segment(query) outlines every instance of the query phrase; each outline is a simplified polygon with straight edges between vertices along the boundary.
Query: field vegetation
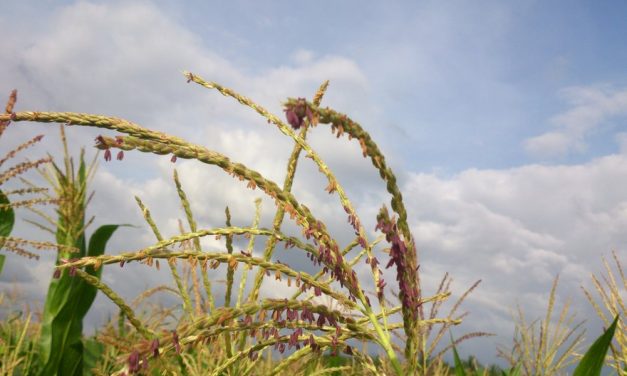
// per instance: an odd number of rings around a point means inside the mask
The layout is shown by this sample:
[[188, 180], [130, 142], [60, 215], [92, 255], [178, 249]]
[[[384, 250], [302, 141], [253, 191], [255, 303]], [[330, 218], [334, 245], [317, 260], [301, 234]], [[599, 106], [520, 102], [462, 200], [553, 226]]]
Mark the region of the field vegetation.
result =
[[[478, 286], [469, 286], [448, 312], [442, 312], [443, 303], [451, 298], [450, 276], [444, 276], [437, 291], [422, 290], [418, 255], [401, 192], [383, 153], [365, 129], [346, 115], [321, 105], [328, 83], [324, 82], [310, 100], [289, 97], [284, 103], [284, 116], [279, 117], [234, 91], [186, 71], [186, 81], [216, 91], [254, 111], [294, 142], [282, 184], [269, 180], [261, 173], [203, 146], [114, 117], [79, 113], [15, 111], [16, 91], [11, 94], [5, 113], [0, 116], [0, 134], [19, 122], [29, 122], [100, 128], [118, 132], [117, 137], [97, 136], [96, 145], [106, 160], [123, 159], [126, 153], [139, 152], [193, 160], [226, 173], [272, 199], [277, 209], [269, 227], [260, 226], [260, 200], [255, 202], [256, 214], [248, 225], [233, 224], [227, 205], [223, 227], [203, 228], [197, 222], [177, 171], [173, 170], [173, 183], [182, 208], [179, 234], [164, 234], [140, 197], [134, 197], [155, 241], [133, 252], [107, 253], [107, 242], [116, 235], [121, 224], [104, 225], [92, 231], [85, 213], [91, 197], [89, 182], [95, 173], [95, 163], [85, 163], [83, 151], [75, 161], [61, 129], [65, 153], [59, 164], [49, 156], [4, 168], [4, 163], [18, 161], [23, 150], [36, 146], [42, 137], [36, 137], [17, 146], [3, 146], [8, 151], [0, 162], [0, 271], [5, 257], [38, 257], [38, 249], [56, 249], [56, 262], [42, 312], [18, 311], [19, 298], [6, 291], [0, 293], [0, 375], [135, 375], [561, 375], [574, 366], [574, 375], [599, 375], [602, 367], [627, 376], [627, 340], [624, 323], [626, 308], [623, 299], [627, 280], [616, 252], [610, 262], [603, 260], [607, 274], [591, 277], [596, 291], [582, 291], [605, 323], [605, 332], [591, 335], [597, 339], [587, 350], [580, 347], [585, 335], [567, 306], [555, 307], [556, 276], [544, 318], [528, 321], [521, 306], [517, 311], [513, 345], [498, 351], [509, 365], [507, 369], [481, 365], [471, 356], [462, 362], [455, 345], [489, 333], [489, 329], [452, 338], [450, 328], [469, 318], [460, 309], [465, 298]], [[366, 228], [338, 178], [306, 140], [311, 131], [330, 131], [360, 144], [362, 154], [378, 172], [390, 196], [390, 203], [382, 203], [374, 233]], [[311, 160], [328, 182], [326, 190], [345, 213], [353, 241], [341, 245], [322, 221], [291, 192], [296, 170], [303, 157]], [[132, 302], [124, 299], [100, 278], [110, 268], [123, 268], [130, 263], [143, 264], [143, 274], [162, 268], [169, 270], [173, 283], [149, 288]], [[117, 316], [89, 337], [83, 335], [83, 320], [99, 292], [117, 306]], [[50, 243], [11, 237], [17, 211], [30, 210], [42, 219], [31, 224], [51, 234]], [[297, 291], [279, 300], [262, 296], [261, 284], [282, 280]], [[317, 272], [307, 273], [277, 259], [278, 251], [290, 249], [280, 257], [302, 251]], [[173, 294], [181, 304], [166, 307], [149, 303], [159, 291]], [[225, 249], [205, 249], [199, 240], [204, 237], [225, 238]], [[46, 179], [47, 187], [39, 187], [22, 177], [31, 170], [38, 170]], [[226, 286], [218, 286], [208, 272], [224, 267]], [[24, 188], [8, 191], [3, 185], [14, 178], [20, 178]], [[290, 221], [300, 229], [297, 234], [284, 233], [284, 221]], [[369, 277], [359, 279], [356, 269], [366, 264]], [[235, 239], [246, 239], [247, 249], [234, 249]], [[383, 269], [392, 268], [395, 280], [384, 280]], [[54, 218], [41, 209], [41, 205], [55, 207]], [[451, 365], [444, 361], [445, 354], [453, 355]]]

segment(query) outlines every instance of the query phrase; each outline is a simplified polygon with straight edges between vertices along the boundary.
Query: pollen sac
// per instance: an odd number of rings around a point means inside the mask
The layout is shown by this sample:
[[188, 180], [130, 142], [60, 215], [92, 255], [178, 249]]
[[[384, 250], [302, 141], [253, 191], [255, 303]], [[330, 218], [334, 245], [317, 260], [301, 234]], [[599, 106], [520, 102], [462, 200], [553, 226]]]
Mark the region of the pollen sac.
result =
[[181, 350], [179, 339], [178, 335], [176, 331], [172, 331], [173, 341], [174, 346], [177, 354], [180, 354]]
[[139, 363], [140, 359], [139, 354], [137, 350], [134, 350], [129, 357], [128, 361], [129, 363], [129, 371], [131, 374], [138, 373], [140, 369], [140, 365]]
[[287, 109], [286, 111], [285, 109], [286, 117], [288, 122], [292, 127], [294, 129], [299, 129], [301, 125], [301, 121], [296, 114], [292, 109]]
[[159, 341], [156, 337], [151, 343], [151, 347], [150, 348], [153, 354], [153, 358], [154, 356], [155, 358], [159, 356]]
[[250, 351], [248, 355], [249, 359], [253, 361], [257, 360], [258, 356], [258, 353], [253, 351]]
[[313, 114], [306, 101], [304, 98], [300, 98], [294, 103], [287, 104], [284, 110], [288, 122], [294, 130], [298, 129], [304, 124], [304, 120], [306, 117], [311, 124], [313, 121]]

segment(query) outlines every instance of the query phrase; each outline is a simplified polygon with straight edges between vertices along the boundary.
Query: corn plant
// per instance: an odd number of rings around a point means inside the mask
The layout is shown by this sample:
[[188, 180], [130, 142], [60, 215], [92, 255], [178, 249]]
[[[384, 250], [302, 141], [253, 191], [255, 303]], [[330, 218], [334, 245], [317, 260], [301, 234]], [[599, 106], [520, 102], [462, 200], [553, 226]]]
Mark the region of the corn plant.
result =
[[[0, 116], [0, 121], [58, 123], [101, 128], [119, 132], [116, 137], [98, 136], [95, 142], [107, 161], [112, 160], [112, 150], [118, 150], [116, 158], [122, 160], [126, 151], [136, 151], [171, 156], [171, 162], [184, 158], [215, 166], [243, 182], [251, 189], [259, 189], [275, 202], [277, 209], [271, 228], [259, 227], [259, 213], [250, 225], [237, 226], [232, 223], [227, 209], [225, 228], [202, 228], [196, 223], [191, 206], [175, 171], [174, 180], [187, 222], [180, 235], [165, 236], [158, 229], [148, 207], [136, 196], [137, 203], [156, 239], [154, 245], [116, 255], [98, 255], [89, 251], [78, 255], [60, 252], [57, 270], [62, 276], [50, 294], [46, 310], [58, 312], [57, 294], [62, 294], [64, 303], [78, 300], [67, 298], [82, 286], [89, 285], [102, 292], [119, 307], [123, 320], [134, 328], [119, 346], [126, 351], [117, 359], [118, 369], [114, 374], [149, 372], [160, 368], [176, 372], [175, 367], [214, 375], [283, 374], [319, 368], [325, 355], [343, 353], [351, 357], [353, 374], [409, 374], [426, 373], [426, 369], [441, 362], [442, 353], [435, 354], [435, 345], [449, 326], [459, 324], [463, 315], [453, 316], [458, 304], [446, 318], [437, 317], [438, 308], [450, 295], [449, 284], [444, 281], [435, 296], [424, 296], [421, 288], [416, 246], [408, 225], [407, 214], [395, 176], [377, 145], [361, 126], [346, 115], [319, 105], [329, 82], [324, 83], [309, 102], [303, 98], [289, 99], [284, 103], [285, 122], [256, 103], [228, 88], [186, 72], [187, 80], [232, 98], [255, 111], [295, 143], [287, 168], [285, 180], [281, 186], [246, 166], [203, 146], [114, 117], [66, 112], [15, 112]], [[384, 204], [377, 217], [378, 239], [371, 239], [341, 183], [306, 140], [307, 132], [320, 124], [329, 124], [332, 132], [338, 136], [345, 134], [359, 142], [364, 157], [368, 157], [383, 180], [390, 195], [392, 214]], [[112, 289], [94, 274], [104, 266], [118, 264], [122, 267], [132, 261], [152, 268], [168, 267], [175, 283], [175, 291], [182, 301], [181, 311], [172, 314], [175, 319], [169, 326], [151, 325]], [[349, 244], [341, 246], [311, 209], [300, 203], [291, 190], [301, 152], [312, 160], [327, 180], [327, 193], [336, 195], [346, 214], [354, 236]], [[315, 274], [305, 273], [275, 259], [275, 253], [280, 243], [285, 246], [305, 253], [319, 271]], [[85, 251], [80, 211], [60, 222], [64, 231], [58, 234], [58, 242]], [[281, 300], [260, 297], [261, 284], [269, 277], [297, 288], [297, 292]], [[224, 306], [216, 306], [215, 291], [207, 271], [222, 266], [227, 268]], [[226, 237], [226, 250], [201, 249], [200, 237]], [[380, 260], [387, 255], [386, 268], [395, 268], [397, 285], [392, 286], [383, 279]], [[280, 230], [286, 214], [299, 228], [302, 236], [291, 236]], [[366, 262], [371, 273], [370, 281], [358, 280], [356, 270], [357, 262]], [[233, 239], [238, 236], [248, 237], [250, 246], [238, 253], [233, 250]], [[254, 243], [258, 237], [265, 237], [263, 255], [253, 255]], [[384, 356], [375, 361], [367, 348], [368, 343], [376, 344]], [[248, 272], [255, 270], [251, 288], [246, 297], [245, 285]], [[41, 335], [49, 342], [60, 340], [47, 328]], [[234, 273], [237, 268], [244, 269], [239, 288], [235, 285]], [[345, 366], [332, 366], [315, 372], [344, 372]], [[78, 337], [63, 336], [66, 344], [78, 344]], [[49, 370], [66, 363], [58, 356]], [[398, 303], [389, 297], [392, 287], [397, 291]], [[334, 303], [329, 305], [318, 302], [322, 295]], [[430, 338], [431, 329], [439, 325], [443, 328]], [[365, 289], [368, 283], [375, 288], [371, 296]], [[221, 356], [207, 357], [213, 351], [223, 351]], [[388, 245], [384, 250], [379, 244], [384, 238]], [[53, 353], [47, 350], [45, 359], [52, 359]], [[466, 338], [486, 333], [469, 333]]]
[[[41, 375], [83, 375], [83, 355], [82, 322], [97, 294], [96, 288], [82, 280], [72, 278], [74, 271], [56, 269], [48, 289], [43, 315], [40, 342], [40, 353], [42, 364]], [[64, 148], [64, 170], [52, 161], [51, 171], [43, 173], [56, 193], [58, 205], [56, 221], [41, 212], [42, 217], [53, 225], [58, 248], [56, 266], [64, 260], [82, 257], [96, 257], [104, 254], [106, 243], [120, 225], [104, 225], [95, 230], [87, 244], [85, 234], [86, 229], [93, 219], [85, 221], [86, 208], [91, 196], [87, 196], [88, 182], [93, 174], [95, 163], [87, 167], [84, 160], [84, 149], [81, 153], [77, 170], [69, 153], [63, 129], [60, 129]], [[102, 271], [89, 267], [82, 272], [97, 280], [100, 278]]]

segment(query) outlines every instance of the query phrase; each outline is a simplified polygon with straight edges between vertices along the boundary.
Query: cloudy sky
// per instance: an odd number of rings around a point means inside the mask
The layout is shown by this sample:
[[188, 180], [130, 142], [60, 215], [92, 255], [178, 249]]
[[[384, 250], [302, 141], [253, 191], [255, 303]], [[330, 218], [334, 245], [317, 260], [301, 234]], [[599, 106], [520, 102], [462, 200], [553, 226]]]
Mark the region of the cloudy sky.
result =
[[[590, 286], [590, 274], [602, 272], [602, 257], [614, 250], [624, 261], [627, 238], [627, 97], [625, 3], [617, 1], [598, 3], [565, 1], [475, 2], [363, 2], [359, 1], [294, 3], [286, 1], [178, 2], [33, 1], [4, 4], [0, 17], [0, 94], [19, 89], [18, 110], [78, 111], [117, 116], [188, 139], [221, 152], [281, 183], [293, 143], [249, 109], [198, 85], [188, 84], [180, 72], [188, 70], [242, 92], [278, 115], [286, 97], [311, 97], [321, 82], [329, 78], [331, 83], [322, 103], [352, 116], [375, 138], [397, 174], [418, 248], [425, 295], [433, 292], [446, 271], [454, 278], [453, 291], [457, 297], [478, 278], [483, 281], [463, 306], [471, 313], [455, 335], [475, 330], [497, 333], [497, 337], [472, 340], [461, 351], [495, 362], [496, 344], [509, 344], [514, 330], [511, 312], [519, 303], [528, 318], [542, 317], [552, 281], [559, 272], [558, 308], [571, 298], [579, 319], [587, 319], [588, 338], [596, 337], [601, 325], [579, 287]], [[142, 197], [165, 234], [174, 235], [182, 213], [172, 181], [172, 168], [177, 167], [201, 227], [222, 226], [225, 206], [229, 205], [239, 226], [251, 224], [255, 198], [261, 195], [211, 166], [132, 152], [121, 162], [101, 163], [93, 185], [96, 195], [90, 210], [98, 223], [130, 223], [139, 227], [122, 229], [111, 242], [109, 253], [137, 249], [153, 242], [132, 196]], [[336, 140], [323, 125], [310, 134], [310, 144], [334, 170], [369, 230], [374, 228], [375, 211], [389, 199], [379, 178], [354, 141]], [[329, 226], [340, 241], [346, 243], [350, 232], [337, 197], [324, 193], [325, 183], [308, 159], [301, 164], [293, 192]], [[0, 281], [2, 288], [18, 287], [27, 301], [42, 302], [51, 272], [51, 256], [30, 262], [10, 254]], [[130, 299], [143, 289], [170, 281], [168, 276], [140, 268], [106, 269], [103, 279]], [[37, 134], [46, 134], [44, 146], [29, 151], [28, 157], [59, 152], [57, 129], [50, 125], [16, 123], [2, 136], [3, 151]], [[67, 133], [75, 151], [84, 145], [93, 156], [93, 139], [101, 130], [72, 128]], [[101, 296], [87, 319], [92, 328], [110, 315], [112, 306]], [[270, 227], [274, 206], [264, 199], [262, 225]], [[17, 227], [17, 235], [45, 238], [23, 222]], [[279, 296], [286, 288], [268, 283], [263, 287], [266, 296]], [[219, 243], [205, 240], [205, 247], [219, 247]], [[293, 255], [279, 254], [287, 263]]]

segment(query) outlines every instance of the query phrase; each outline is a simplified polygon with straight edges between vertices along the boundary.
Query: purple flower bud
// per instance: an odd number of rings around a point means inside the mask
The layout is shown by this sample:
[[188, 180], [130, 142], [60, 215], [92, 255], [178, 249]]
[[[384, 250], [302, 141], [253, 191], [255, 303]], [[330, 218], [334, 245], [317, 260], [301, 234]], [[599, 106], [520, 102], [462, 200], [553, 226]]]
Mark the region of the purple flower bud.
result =
[[150, 349], [153, 354], [153, 358], [154, 356], [155, 358], [159, 356], [159, 341], [156, 337], [151, 343], [151, 345]]
[[136, 350], [134, 350], [129, 357], [128, 361], [129, 363], [129, 371], [131, 374], [138, 373], [140, 369], [139, 360], [140, 360], [139, 356], [139, 352]]
[[298, 332], [294, 331], [289, 337], [288, 348], [295, 347], [297, 343], [298, 339]]
[[319, 316], [317, 322], [318, 327], [321, 328], [325, 323], [325, 316], [323, 314], [319, 314]]
[[248, 356], [250, 360], [254, 361], [258, 358], [258, 354], [255, 352], [251, 350], [250, 352], [249, 350]]
[[336, 326], [334, 327], [339, 328], [337, 322], [334, 317], [333, 315], [328, 315], [330, 316], [326, 316], [327, 321], [328, 321], [330, 326]]
[[358, 242], [362, 247], [363, 248], [367, 248], [367, 244], [365, 239], [361, 236], [358, 237]]
[[177, 354], [180, 354], [181, 350], [179, 339], [177, 332], [174, 330], [172, 331], [173, 339], [173, 343]]
[[286, 117], [288, 122], [292, 127], [294, 130], [299, 129], [302, 124], [301, 120], [292, 109], [287, 109], [286, 111], [285, 109]]

